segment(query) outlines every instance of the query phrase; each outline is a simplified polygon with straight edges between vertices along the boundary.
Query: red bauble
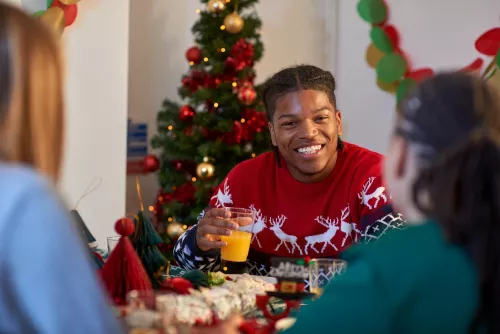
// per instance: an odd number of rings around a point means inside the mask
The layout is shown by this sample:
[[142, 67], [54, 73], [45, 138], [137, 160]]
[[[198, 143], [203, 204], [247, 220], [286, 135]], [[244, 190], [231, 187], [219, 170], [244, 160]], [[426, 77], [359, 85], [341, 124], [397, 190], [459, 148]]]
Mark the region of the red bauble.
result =
[[131, 235], [134, 231], [134, 223], [131, 219], [123, 217], [115, 223], [115, 231], [121, 236], [122, 236], [126, 237]]
[[235, 142], [239, 144], [241, 142], [243, 135], [243, 127], [241, 122], [237, 121], [235, 121], [233, 126], [233, 130], [234, 138]]
[[201, 62], [202, 57], [201, 52], [201, 51], [198, 47], [194, 46], [193, 46], [186, 51], [186, 59], [190, 62], [192, 62], [196, 64]]
[[252, 85], [248, 84], [241, 87], [238, 92], [238, 97], [239, 101], [245, 105], [249, 105], [253, 104], [257, 97], [257, 94], [254, 87]]
[[235, 58], [231, 57], [228, 57], [225, 62], [225, 70], [228, 72], [232, 72], [236, 71], [237, 65], [238, 67], [238, 62]]
[[196, 189], [192, 182], [188, 182], [176, 188], [172, 194], [172, 199], [173, 199], [178, 202], [183, 203], [187, 206], [195, 200], [195, 195]]
[[190, 106], [189, 105], [185, 105], [181, 107], [179, 111], [179, 117], [182, 121], [187, 122], [191, 122], [195, 114], [195, 113], [194, 109]]
[[156, 155], [150, 154], [145, 157], [143, 161], [143, 166], [144, 170], [146, 173], [150, 173], [154, 172], [158, 170], [160, 166], [160, 163]]

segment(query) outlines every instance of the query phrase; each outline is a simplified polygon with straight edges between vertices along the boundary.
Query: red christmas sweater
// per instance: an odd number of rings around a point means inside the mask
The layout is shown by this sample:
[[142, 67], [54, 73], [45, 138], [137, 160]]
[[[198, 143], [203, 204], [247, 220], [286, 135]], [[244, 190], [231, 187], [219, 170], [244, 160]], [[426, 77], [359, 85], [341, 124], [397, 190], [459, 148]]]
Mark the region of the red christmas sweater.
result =
[[[270, 258], [275, 256], [290, 257], [338, 257], [340, 252], [354, 242], [375, 240], [388, 229], [403, 226], [399, 215], [393, 213], [389, 205], [390, 196], [382, 182], [381, 175], [382, 155], [346, 142], [344, 149], [339, 152], [334, 170], [325, 180], [315, 183], [301, 183], [291, 176], [283, 159], [281, 168], [277, 165], [273, 153], [269, 152], [241, 163], [234, 168], [214, 193], [208, 208], [236, 207], [249, 208], [255, 212], [256, 217], [248, 263], [251, 273], [265, 275], [269, 269]], [[219, 250], [201, 251], [196, 244], [196, 224], [180, 237], [174, 249], [174, 255], [178, 264], [186, 269], [217, 270]]]

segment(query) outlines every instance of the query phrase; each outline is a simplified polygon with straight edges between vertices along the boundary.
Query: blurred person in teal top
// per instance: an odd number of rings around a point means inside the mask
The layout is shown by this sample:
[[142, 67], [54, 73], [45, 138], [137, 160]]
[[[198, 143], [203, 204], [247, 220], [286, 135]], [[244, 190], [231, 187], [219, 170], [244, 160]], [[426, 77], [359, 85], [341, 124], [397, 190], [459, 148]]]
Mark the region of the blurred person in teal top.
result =
[[70, 220], [68, 211], [61, 203], [53, 188], [58, 178], [61, 161], [64, 119], [61, 57], [58, 44], [47, 27], [18, 10], [0, 2], [0, 333], [79, 334], [114, 334], [123, 332], [109, 305], [83, 244]]
[[[400, 105], [394, 132], [385, 161], [384, 174], [396, 211], [402, 213], [409, 226], [403, 230], [389, 232], [376, 243], [353, 246], [342, 255], [349, 262], [346, 273], [332, 281], [318, 300], [301, 308], [297, 315], [297, 323], [285, 333], [308, 333], [312, 331], [345, 334], [433, 334], [500, 333], [500, 244], [500, 102], [497, 93], [484, 81], [477, 77], [461, 73], [442, 73], [419, 84]], [[230, 329], [226, 329], [221, 333], [231, 333]]]

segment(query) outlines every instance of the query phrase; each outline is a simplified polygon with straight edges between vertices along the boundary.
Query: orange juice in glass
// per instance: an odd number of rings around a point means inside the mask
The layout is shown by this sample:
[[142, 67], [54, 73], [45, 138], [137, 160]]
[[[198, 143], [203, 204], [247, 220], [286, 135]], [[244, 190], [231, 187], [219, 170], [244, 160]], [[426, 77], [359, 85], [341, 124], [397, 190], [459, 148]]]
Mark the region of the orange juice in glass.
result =
[[251, 243], [254, 220], [254, 215], [251, 210], [243, 208], [234, 208], [230, 207], [225, 209], [232, 215], [226, 219], [238, 224], [239, 228], [238, 230], [231, 231], [231, 235], [227, 236], [221, 236], [221, 240], [227, 243], [227, 246], [221, 248], [221, 255], [223, 271], [226, 273], [236, 273], [242, 270], [245, 265], [248, 255]]

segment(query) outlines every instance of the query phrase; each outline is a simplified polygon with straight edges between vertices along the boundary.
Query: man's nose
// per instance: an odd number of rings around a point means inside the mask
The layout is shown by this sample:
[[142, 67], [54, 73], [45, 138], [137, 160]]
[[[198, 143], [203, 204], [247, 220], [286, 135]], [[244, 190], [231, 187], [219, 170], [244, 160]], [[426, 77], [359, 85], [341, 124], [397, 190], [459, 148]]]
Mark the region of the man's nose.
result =
[[314, 121], [310, 120], [305, 120], [301, 125], [300, 133], [300, 137], [306, 139], [308, 139], [314, 137], [318, 134], [318, 130], [317, 125]]

